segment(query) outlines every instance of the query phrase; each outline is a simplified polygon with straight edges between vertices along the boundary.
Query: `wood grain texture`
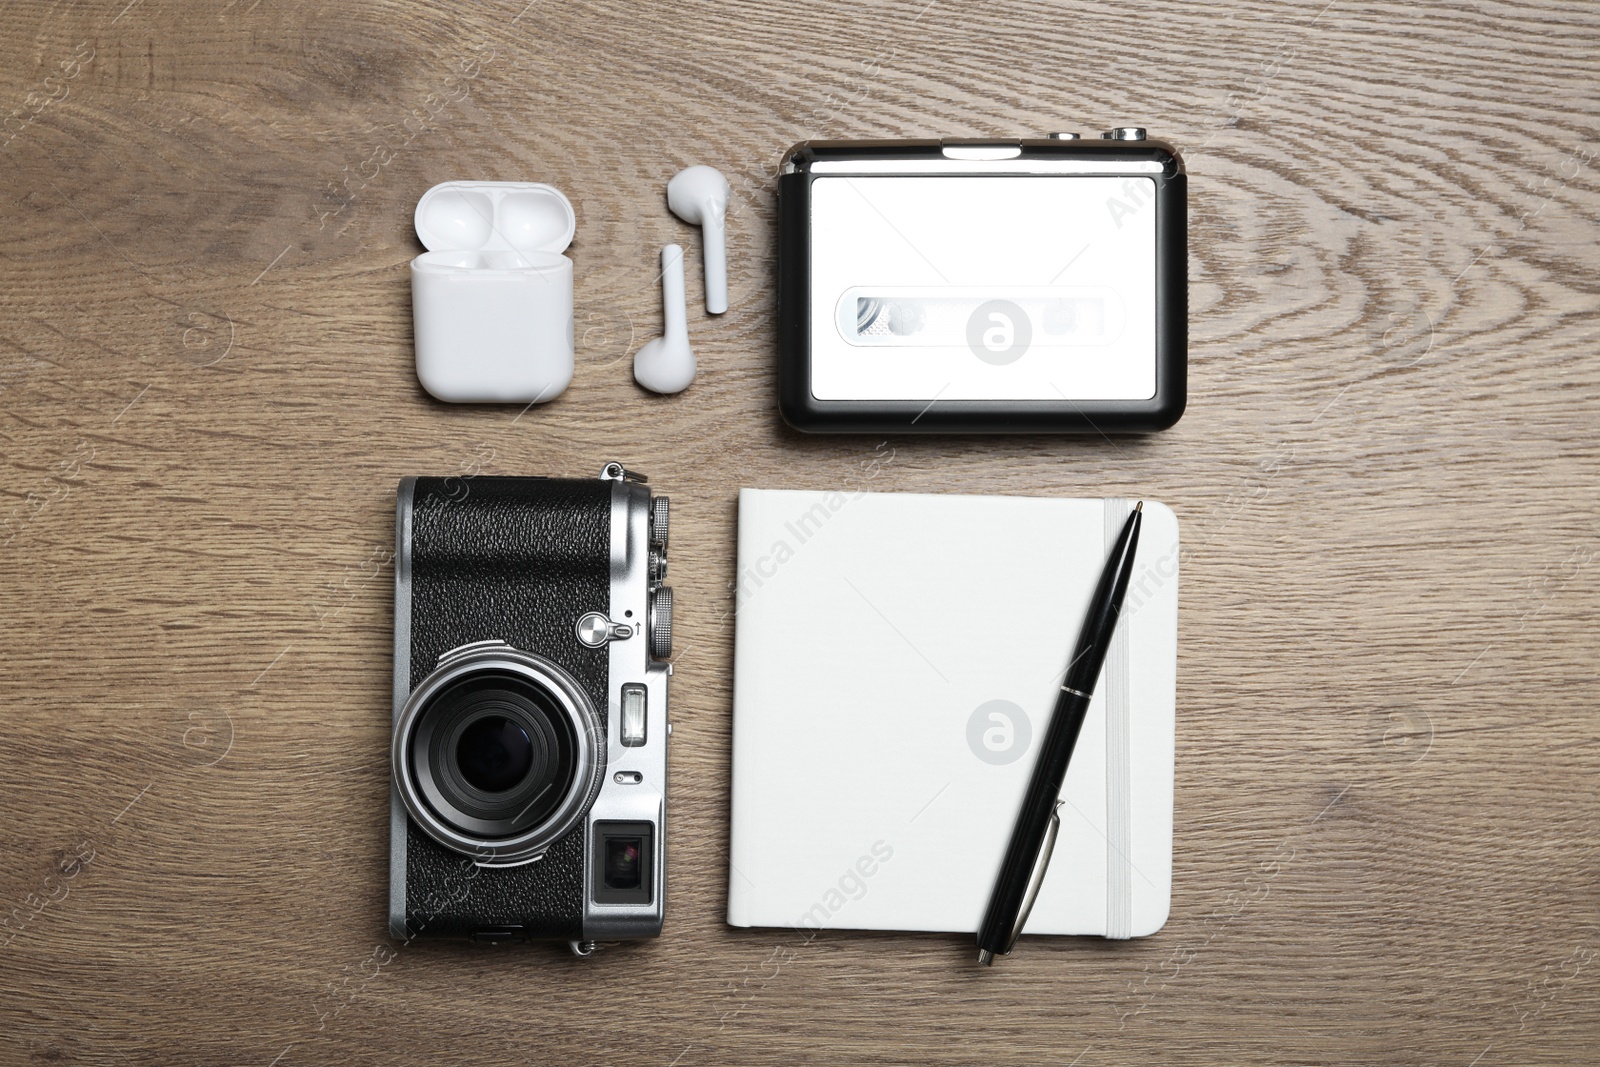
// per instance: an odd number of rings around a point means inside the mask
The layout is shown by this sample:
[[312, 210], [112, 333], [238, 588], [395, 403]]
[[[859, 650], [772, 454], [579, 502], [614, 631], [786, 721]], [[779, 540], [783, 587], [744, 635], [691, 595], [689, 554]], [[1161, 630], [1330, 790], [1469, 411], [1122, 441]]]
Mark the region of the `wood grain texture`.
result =
[[[1596, 725], [1597, 465], [1600, 11], [1593, 4], [1218, 0], [1207, 3], [687, 3], [649, 8], [617, 2], [14, 0], [0, 16], [0, 560], [0, 690], [7, 740], [0, 748], [0, 1061], [108, 1064], [917, 1063], [1555, 1064], [1592, 1062], [1600, 1036], [1600, 726]], [[779, 424], [773, 388], [773, 164], [805, 137], [1013, 133], [1140, 123], [1185, 149], [1191, 177], [1191, 406], [1177, 428], [1149, 439], [895, 440], [872, 489], [1159, 497], [1183, 520], [1175, 909], [1164, 932], [1140, 943], [1038, 942], [984, 974], [962, 938], [741, 931], [725, 927], [735, 489], [863, 484], [880, 438], [805, 439]], [[667, 936], [576, 962], [556, 952], [391, 944], [384, 934], [392, 490], [405, 473], [589, 474], [613, 456], [649, 473], [675, 499], [673, 580], [680, 597]], [[423, 396], [412, 373], [408, 275], [415, 200], [432, 183], [454, 178], [547, 180], [577, 206], [578, 375], [565, 397], [535, 410], [442, 406]], [[664, 209], [664, 180], [688, 163], [714, 164], [732, 180], [730, 314], [690, 317], [702, 378], [679, 399], [649, 397], [631, 383], [628, 354], [660, 327], [654, 265], [661, 244], [699, 238]]]

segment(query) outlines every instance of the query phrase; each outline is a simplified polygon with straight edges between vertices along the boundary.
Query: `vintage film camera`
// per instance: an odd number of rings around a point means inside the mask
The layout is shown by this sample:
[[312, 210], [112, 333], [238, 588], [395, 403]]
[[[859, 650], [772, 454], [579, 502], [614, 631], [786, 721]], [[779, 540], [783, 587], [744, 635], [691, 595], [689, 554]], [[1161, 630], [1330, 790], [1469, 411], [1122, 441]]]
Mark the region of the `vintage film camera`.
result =
[[398, 490], [389, 926], [394, 937], [453, 936], [488, 942], [558, 939], [585, 956], [596, 941], [657, 936], [663, 922], [672, 591], [664, 586], [670, 501], [651, 495], [642, 478], [611, 462], [596, 480], [511, 477], [406, 478]]

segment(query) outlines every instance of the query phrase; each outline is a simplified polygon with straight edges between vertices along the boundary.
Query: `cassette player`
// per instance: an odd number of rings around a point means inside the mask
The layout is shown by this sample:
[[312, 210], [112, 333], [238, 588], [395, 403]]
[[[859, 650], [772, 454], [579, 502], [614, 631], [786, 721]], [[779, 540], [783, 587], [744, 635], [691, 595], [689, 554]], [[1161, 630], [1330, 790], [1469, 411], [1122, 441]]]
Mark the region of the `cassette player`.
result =
[[1004, 140], [806, 141], [786, 153], [779, 182], [779, 408], [792, 427], [809, 432], [1094, 432], [1154, 432], [1175, 423], [1186, 407], [1186, 177], [1176, 149], [1126, 126], [1088, 139], [1074, 134]]

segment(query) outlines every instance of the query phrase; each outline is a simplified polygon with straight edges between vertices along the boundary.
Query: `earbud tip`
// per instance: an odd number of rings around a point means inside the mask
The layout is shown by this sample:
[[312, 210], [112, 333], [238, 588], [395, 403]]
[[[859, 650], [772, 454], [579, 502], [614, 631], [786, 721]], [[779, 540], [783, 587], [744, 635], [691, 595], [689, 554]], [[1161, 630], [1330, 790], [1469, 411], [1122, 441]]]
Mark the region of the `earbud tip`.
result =
[[676, 351], [663, 345], [663, 339], [658, 338], [641, 347], [634, 359], [634, 377], [640, 386], [653, 392], [669, 395], [685, 391], [696, 377], [697, 365], [691, 350]]

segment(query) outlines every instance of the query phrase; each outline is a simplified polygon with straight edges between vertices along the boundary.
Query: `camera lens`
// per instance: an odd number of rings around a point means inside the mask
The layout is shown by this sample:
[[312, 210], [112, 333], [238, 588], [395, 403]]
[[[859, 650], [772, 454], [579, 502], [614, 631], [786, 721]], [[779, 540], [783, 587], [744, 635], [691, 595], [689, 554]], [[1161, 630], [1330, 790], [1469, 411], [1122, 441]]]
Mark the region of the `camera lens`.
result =
[[456, 746], [456, 761], [462, 776], [472, 786], [489, 793], [502, 792], [518, 784], [527, 774], [533, 763], [533, 744], [526, 729], [519, 723], [507, 717], [490, 715], [475, 720], [462, 731]]
[[[572, 833], [600, 790], [606, 773], [605, 726], [591, 694], [559, 664], [492, 639], [449, 651], [413, 690], [396, 718], [391, 755], [396, 790], [413, 824], [439, 844], [482, 863], [514, 865], [538, 859], [553, 845]], [[642, 861], [644, 885], [650, 882], [648, 846]], [[596, 880], [603, 853], [595, 850]]]
[[463, 833], [483, 838], [512, 838], [537, 828], [561, 808], [580, 773], [578, 724], [550, 689], [525, 676], [494, 669], [464, 675], [431, 698], [418, 715], [409, 748], [410, 765], [423, 797], [441, 820]]

